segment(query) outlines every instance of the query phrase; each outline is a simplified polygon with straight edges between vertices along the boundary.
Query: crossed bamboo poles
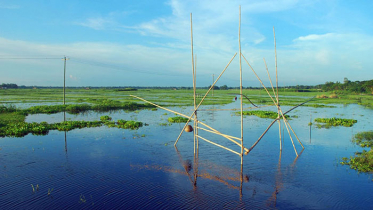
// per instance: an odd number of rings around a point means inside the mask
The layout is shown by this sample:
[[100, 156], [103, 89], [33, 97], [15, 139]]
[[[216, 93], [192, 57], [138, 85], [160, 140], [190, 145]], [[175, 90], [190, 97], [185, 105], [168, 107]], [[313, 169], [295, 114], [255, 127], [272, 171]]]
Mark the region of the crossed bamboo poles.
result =
[[[303, 145], [288, 121], [285, 116], [285, 114], [300, 106], [308, 101], [305, 102], [296, 106], [284, 113], [283, 112], [280, 106], [279, 99], [278, 82], [277, 59], [276, 44], [275, 31], [273, 27], [274, 36], [275, 56], [276, 80], [276, 91], [275, 91], [268, 69], [265, 59], [263, 59], [274, 95], [275, 98], [271, 95], [255, 71], [241, 52], [240, 34], [241, 24], [241, 9], [240, 7], [239, 18], [239, 45], [240, 75], [241, 121], [241, 138], [236, 137], [222, 133], [208, 125], [197, 119], [197, 111], [209, 93], [229, 66], [238, 53], [235, 53], [221, 73], [208, 90], [197, 106], [196, 101], [196, 64], [194, 60], [193, 47], [193, 38], [192, 15], [190, 13], [191, 28], [191, 48], [192, 60], [193, 82], [194, 108], [193, 113], [189, 116], [183, 114], [166, 108], [146, 100], [137, 96], [131, 95], [129, 96], [139, 99], [152, 105], [165, 110], [187, 118], [188, 119], [175, 142], [175, 148], [181, 136], [191, 120], [194, 121], [194, 153], [196, 156], [196, 149], [198, 152], [199, 139], [201, 139], [216, 146], [220, 147], [240, 156], [241, 158], [241, 166], [243, 163], [243, 155], [250, 153], [277, 120], [279, 126], [280, 146], [280, 151], [282, 151], [281, 130], [281, 124], [280, 120], [283, 119], [286, 128], [292, 143], [296, 155], [298, 158], [298, 154], [290, 131], [290, 129], [304, 150]], [[267, 128], [253, 145], [248, 149], [243, 146], [243, 107], [242, 80], [242, 73], [241, 58], [243, 58], [246, 62], [270, 97], [274, 104], [277, 108], [278, 116]], [[219, 135], [225, 138], [239, 146], [242, 152], [238, 152], [209, 140], [201, 136], [198, 132], [199, 129], [215, 134]], [[206, 127], [205, 128], [198, 125], [200, 124]]]

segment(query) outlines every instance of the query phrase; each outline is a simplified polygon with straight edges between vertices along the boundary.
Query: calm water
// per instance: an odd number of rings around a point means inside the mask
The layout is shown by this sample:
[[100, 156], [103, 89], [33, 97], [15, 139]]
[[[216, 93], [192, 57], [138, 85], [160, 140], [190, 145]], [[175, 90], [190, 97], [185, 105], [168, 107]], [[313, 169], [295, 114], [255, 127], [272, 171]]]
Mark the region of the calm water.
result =
[[[46, 136], [37, 136], [29, 135], [22, 138], [0, 138], [0, 209], [127, 209], [131, 208], [154, 209], [220, 209], [224, 208], [231, 209], [369, 209], [373, 204], [373, 186], [372, 175], [357, 172], [339, 164], [342, 157], [348, 157], [363, 149], [351, 144], [351, 138], [356, 132], [371, 130], [370, 120], [373, 110], [365, 109], [357, 105], [344, 106], [338, 104], [336, 108], [317, 108], [301, 107], [290, 113], [291, 116], [298, 115], [289, 122], [305, 147], [302, 153], [300, 143], [295, 143], [297, 151], [302, 154], [297, 158], [285, 128], [283, 139], [283, 152], [279, 153], [279, 142], [278, 125], [275, 124], [251, 153], [244, 157], [244, 164], [241, 170], [239, 156], [200, 140], [198, 160], [194, 158], [192, 133], [183, 133], [176, 150], [173, 145], [184, 124], [164, 126], [158, 125], [175, 115], [162, 110], [154, 111], [144, 110], [137, 113], [119, 111], [105, 114], [92, 112], [81, 115], [66, 115], [67, 120], [97, 120], [104, 114], [110, 115], [114, 120], [124, 119], [141, 121], [150, 124], [135, 131], [107, 127], [80, 129], [67, 132], [52, 131]], [[223, 133], [240, 137], [240, 118], [231, 111], [201, 111], [198, 115], [201, 120]], [[253, 117], [244, 117], [244, 145], [249, 148], [273, 120]], [[340, 117], [357, 119], [358, 123], [351, 128], [337, 127], [323, 130], [308, 126], [309, 120], [318, 117]], [[63, 120], [63, 113], [49, 115], [32, 115], [27, 118], [27, 122], [59, 122]], [[237, 151], [239, 147], [220, 137], [200, 130], [200, 135]], [[221, 109], [238, 108], [237, 102], [224, 106], [208, 106], [202, 107]], [[191, 108], [174, 107], [173, 110], [190, 115]], [[290, 107], [281, 107], [285, 111]]]

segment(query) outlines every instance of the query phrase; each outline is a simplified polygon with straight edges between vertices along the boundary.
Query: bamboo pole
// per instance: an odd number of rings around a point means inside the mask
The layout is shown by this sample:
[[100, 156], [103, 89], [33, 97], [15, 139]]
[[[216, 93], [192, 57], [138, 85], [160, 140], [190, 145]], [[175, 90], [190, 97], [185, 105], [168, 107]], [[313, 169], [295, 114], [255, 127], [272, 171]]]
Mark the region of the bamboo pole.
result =
[[[248, 149], [249, 150], [245, 152], [245, 155], [247, 155], [258, 143], [269, 129], [276, 121], [280, 119], [281, 116], [277, 118], [272, 121], [272, 122], [263, 133], [253, 145], [253, 146]], [[298, 107], [312, 100], [314, 97], [294, 107], [282, 114], [283, 115], [287, 114], [288, 113]]]
[[[194, 98], [197, 98], [196, 97], [196, 78], [197, 62], [197, 56], [195, 56], [195, 65], [194, 82]], [[194, 106], [195, 111], [196, 109], [195, 114], [195, 122], [194, 120], [195, 125], [195, 129], [194, 129], [197, 135], [198, 135], [198, 122], [196, 106], [196, 99], [195, 99]], [[195, 136], [196, 142], [197, 157], [198, 159], [198, 153], [199, 145], [198, 138], [199, 137]]]
[[232, 138], [238, 140], [242, 140], [240, 138], [224, 134], [223, 134], [219, 132], [217, 132], [210, 130], [200, 127], [197, 128], [214, 134], [220, 135], [220, 136]]
[[[288, 127], [285, 121], [286, 121], [286, 119], [284, 115], [282, 115], [283, 119], [285, 123], [284, 123], [287, 130], [292, 143], [294, 149], [296, 154], [297, 157], [298, 155], [298, 154], [295, 146], [290, 132]], [[281, 112], [281, 109], [280, 110]]]
[[193, 113], [188, 119], [188, 120], [184, 126], [184, 127], [181, 131], [174, 145], [175, 146], [178, 142], [181, 136], [184, 131], [186, 126], [187, 126], [191, 119], [194, 115], [195, 114], [195, 110], [196, 110], [197, 110], [204, 100], [208, 94], [225, 71], [228, 67], [237, 54], [236, 52], [233, 57], [231, 59], [227, 65], [216, 80], [211, 86], [204, 96], [200, 102], [197, 107], [193, 112]]
[[251, 151], [259, 142], [267, 132], [270, 128], [279, 118], [276, 118], [276, 119], [272, 121], [272, 122], [262, 134], [258, 139], [248, 150], [248, 151], [245, 152], [245, 156], [246, 155], [250, 152], [251, 152]]
[[[188, 118], [188, 116], [178, 112], [168, 109], [151, 102], [141, 98], [137, 96], [131, 95], [130, 96], [138, 99], [150, 104], [159, 108], [170, 112], [184, 117], [187, 118]], [[220, 133], [220, 132], [208, 125], [200, 121], [197, 122], [204, 126], [205, 126], [210, 129], [218, 133]], [[227, 139], [240, 146], [240, 144], [232, 139], [228, 137], [226, 137]], [[249, 150], [246, 148], [243, 149], [247, 152]]]
[[241, 117], [241, 165], [243, 165], [243, 129], [243, 103], [242, 80], [242, 70], [241, 47], [240, 35], [241, 33], [241, 4], [239, 7], [239, 32], [238, 36], [239, 46], [239, 55], [240, 53], [239, 59], [240, 77], [240, 95], [241, 95], [240, 99]]
[[[196, 127], [196, 95], [195, 78], [195, 70], [193, 46], [193, 26], [192, 17], [192, 13], [190, 13], [190, 17], [191, 31], [191, 49], [192, 65], [193, 83], [193, 89], [194, 107], [194, 111], [195, 109], [194, 116], [194, 127]], [[193, 132], [194, 146], [194, 156], [196, 152], [196, 131]]]
[[221, 145], [208, 140], [198, 135], [198, 137], [207, 142], [219, 147], [227, 150], [231, 152], [240, 156], [241, 156], [241, 154], [228, 148]]
[[[275, 33], [275, 29], [273, 26], [274, 40], [275, 56], [275, 61], [276, 77], [276, 82], [277, 98], [276, 96], [277, 101], [278, 117], [280, 116], [280, 108], [279, 99], [278, 82], [278, 78], [277, 61], [277, 55], [276, 40]], [[278, 121], [279, 129], [280, 146], [280, 150], [282, 150], [281, 131], [281, 123], [282, 122]]]
[[184, 164], [184, 162], [182, 157], [180, 153], [177, 148], [176, 146], [175, 149], [177, 153], [179, 160], [180, 164], [182, 165], [184, 169], [186, 174], [193, 185], [194, 185], [195, 181], [193, 181], [190, 174], [189, 175], [189, 171], [187, 171], [186, 166], [185, 168], [183, 162]]
[[[300, 140], [299, 139], [294, 131], [290, 125], [290, 124], [286, 118], [285, 118], [283, 113], [282, 115], [282, 110], [280, 108], [281, 113], [285, 123], [285, 125], [288, 124], [288, 125], [292, 131], [295, 136], [302, 147], [304, 150], [304, 147]], [[290, 133], [289, 134], [290, 136]]]
[[243, 54], [242, 55], [242, 56], [255, 75], [259, 81], [266, 91], [268, 95], [269, 95], [273, 102], [276, 107], [277, 105], [277, 104], [270, 93], [269, 92], [265, 86], [262, 81], [256, 73], [255, 71], [249, 63]]
[[274, 88], [270, 75], [267, 65], [265, 58], [263, 58], [263, 59], [266, 69], [269, 79], [273, 92], [277, 100], [277, 96], [275, 91]]
[[[277, 98], [278, 96], [275, 91], [273, 85], [268, 69], [265, 59], [263, 58], [266, 69], [269, 79], [271, 86], [272, 89], [274, 94], [277, 101], [277, 106], [276, 104], [278, 111], [278, 117], [280, 116], [279, 113], [279, 105], [278, 103], [279, 99]], [[281, 128], [281, 123], [282, 122], [278, 121], [279, 127], [279, 135], [280, 149], [281, 152], [282, 148], [282, 141], [281, 137], [282, 139]], [[277, 63], [276, 66], [277, 68]], [[276, 78], [277, 80], [277, 77]]]

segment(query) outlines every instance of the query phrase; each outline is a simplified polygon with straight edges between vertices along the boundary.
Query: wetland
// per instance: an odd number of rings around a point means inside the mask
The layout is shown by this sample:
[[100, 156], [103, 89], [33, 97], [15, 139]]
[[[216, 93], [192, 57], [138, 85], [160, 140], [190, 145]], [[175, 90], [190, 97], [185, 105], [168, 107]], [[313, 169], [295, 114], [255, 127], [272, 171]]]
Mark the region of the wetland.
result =
[[[310, 98], [316, 98], [289, 113], [289, 122], [304, 146], [304, 151], [296, 141], [295, 146], [299, 153], [297, 158], [284, 124], [281, 124], [281, 141], [283, 149], [280, 153], [279, 126], [273, 126], [254, 149], [244, 157], [242, 168], [239, 156], [200, 140], [197, 158], [193, 150], [193, 133], [184, 133], [176, 147], [172, 146], [183, 128], [185, 119], [164, 110], [155, 108], [129, 96], [135, 95], [189, 116], [193, 113], [193, 103], [192, 90], [134, 90], [118, 91], [107, 89], [66, 89], [66, 105], [62, 105], [62, 91], [54, 89], [20, 90], [0, 90], [0, 130], [5, 132], [14, 129], [31, 131], [20, 135], [1, 135], [0, 140], [0, 205], [5, 209], [134, 209], [138, 208], [159, 209], [243, 209], [366, 209], [373, 205], [373, 179], [370, 167], [357, 167], [371, 160], [371, 124], [373, 95], [340, 95], [336, 98], [314, 97], [324, 95], [332, 95], [332, 92], [280, 92], [280, 103], [284, 112]], [[198, 112], [198, 119], [225, 134], [240, 137], [240, 116], [236, 114], [240, 107], [239, 102], [234, 100], [238, 90], [216, 90], [213, 97], [209, 95]], [[270, 100], [263, 90], [244, 90], [244, 94], [261, 107], [255, 110], [249, 101], [244, 101], [245, 112], [253, 114], [244, 115], [244, 145], [250, 148], [272, 121], [267, 115], [274, 112], [277, 118], [277, 108], [270, 105]], [[238, 152], [239, 147], [219, 136], [200, 130], [201, 135]], [[330, 121], [332, 126], [317, 126]], [[201, 96], [207, 90], [197, 90]], [[338, 122], [344, 126], [334, 126]]]

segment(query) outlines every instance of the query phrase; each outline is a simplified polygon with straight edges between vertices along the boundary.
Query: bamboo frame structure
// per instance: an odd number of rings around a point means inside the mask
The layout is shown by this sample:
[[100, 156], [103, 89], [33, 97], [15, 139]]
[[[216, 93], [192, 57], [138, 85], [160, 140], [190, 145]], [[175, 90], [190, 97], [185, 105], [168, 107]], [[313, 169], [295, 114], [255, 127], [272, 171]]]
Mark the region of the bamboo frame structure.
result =
[[[282, 151], [282, 141], [281, 124], [280, 120], [282, 119], [284, 123], [291, 140], [296, 156], [299, 156], [294, 143], [291, 132], [292, 132], [304, 150], [303, 145], [288, 121], [285, 116], [285, 114], [309, 101], [300, 104], [283, 113], [283, 112], [280, 106], [279, 98], [278, 81], [277, 56], [275, 30], [273, 29], [274, 36], [275, 56], [276, 84], [276, 90], [275, 90], [268, 68], [267, 64], [264, 58], [263, 59], [268, 76], [274, 96], [271, 95], [255, 71], [242, 53], [241, 50], [241, 5], [239, 8], [239, 28], [238, 32], [239, 62], [240, 84], [240, 106], [241, 130], [241, 137], [237, 137], [230, 135], [224, 134], [201, 121], [197, 117], [197, 111], [212, 89], [212, 92], [215, 85], [227, 69], [237, 54], [236, 52], [217, 78], [206, 92], [198, 104], [197, 105], [196, 97], [200, 98], [196, 91], [196, 57], [194, 57], [193, 36], [193, 29], [192, 14], [190, 14], [191, 32], [191, 56], [193, 83], [193, 111], [190, 116], [166, 108], [146, 100], [137, 96], [131, 95], [130, 96], [138, 99], [165, 110], [184, 117], [188, 119], [176, 140], [174, 144], [175, 148], [185, 129], [191, 120], [193, 121], [193, 125], [194, 155], [195, 159], [198, 158], [199, 149], [199, 139], [231, 152], [240, 156], [241, 160], [241, 168], [243, 164], [243, 155], [246, 155], [251, 152], [276, 121], [278, 122], [279, 127], [280, 151]], [[243, 58], [265, 90], [273, 102], [274, 106], [276, 106], [278, 115], [262, 134], [249, 149], [244, 146], [243, 141], [243, 99], [244, 97], [250, 101], [252, 105], [258, 108], [255, 104], [253, 104], [247, 96], [243, 95], [242, 74], [242, 58]], [[240, 147], [240, 151], [239, 152], [207, 139], [199, 134], [199, 130], [214, 134], [222, 137], [230, 141]]]

